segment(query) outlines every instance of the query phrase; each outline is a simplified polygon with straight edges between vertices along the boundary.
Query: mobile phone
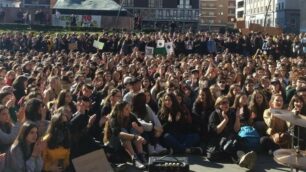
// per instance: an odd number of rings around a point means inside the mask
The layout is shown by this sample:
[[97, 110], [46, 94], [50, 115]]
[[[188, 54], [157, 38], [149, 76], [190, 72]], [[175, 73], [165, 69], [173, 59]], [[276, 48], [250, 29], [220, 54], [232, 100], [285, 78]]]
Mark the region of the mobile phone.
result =
[[58, 162], [58, 167], [63, 170], [64, 170], [64, 159], [59, 159]]

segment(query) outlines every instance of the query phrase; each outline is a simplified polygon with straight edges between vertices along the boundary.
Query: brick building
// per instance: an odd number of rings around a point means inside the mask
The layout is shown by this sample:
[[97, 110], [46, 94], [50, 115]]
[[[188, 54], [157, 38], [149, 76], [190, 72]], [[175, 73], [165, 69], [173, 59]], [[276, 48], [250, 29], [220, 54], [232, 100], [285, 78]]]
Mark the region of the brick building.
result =
[[194, 30], [198, 28], [199, 10], [199, 0], [115, 0], [118, 4], [122, 4], [122, 6], [136, 16], [136, 18], [141, 20], [140, 24], [141, 24], [142, 29], [149, 28], [161, 30], [165, 30], [165, 31], [170, 29], [170, 23], [173, 22], [176, 24], [176, 30], [186, 30], [190, 28]]
[[217, 31], [222, 27], [231, 27], [233, 26], [233, 22], [235, 19], [235, 12], [236, 4], [235, 0], [200, 0], [200, 12], [199, 25], [201, 29], [206, 30]]

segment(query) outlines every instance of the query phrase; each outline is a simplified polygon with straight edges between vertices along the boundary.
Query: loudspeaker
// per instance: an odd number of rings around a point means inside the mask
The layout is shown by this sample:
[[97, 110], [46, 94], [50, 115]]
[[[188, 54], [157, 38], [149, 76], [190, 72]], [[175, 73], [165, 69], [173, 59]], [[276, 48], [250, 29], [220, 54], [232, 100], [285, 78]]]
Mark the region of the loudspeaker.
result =
[[158, 156], [157, 156], [151, 157], [149, 157], [148, 170], [150, 172], [189, 172], [189, 165], [188, 158], [186, 157], [165, 156], [162, 157]]

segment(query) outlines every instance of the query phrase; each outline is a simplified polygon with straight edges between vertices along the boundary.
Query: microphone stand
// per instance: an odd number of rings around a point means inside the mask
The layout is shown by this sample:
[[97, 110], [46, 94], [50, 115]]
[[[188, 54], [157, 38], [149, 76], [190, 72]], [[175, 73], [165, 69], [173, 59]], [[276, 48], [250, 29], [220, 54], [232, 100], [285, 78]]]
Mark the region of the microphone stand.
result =
[[[301, 155], [301, 153], [299, 149], [300, 147], [300, 127], [297, 126], [297, 146], [294, 145], [294, 139], [295, 125], [293, 125], [292, 130], [293, 134], [292, 141], [292, 147], [295, 151], [295, 153], [296, 157], [300, 157]], [[298, 114], [299, 116], [299, 111], [295, 111], [294, 116], [294, 118], [298, 118], [299, 117]], [[292, 172], [293, 172], [293, 168], [291, 165], [290, 170]], [[300, 171], [299, 170], [299, 168], [294, 169], [296, 170], [296, 172]]]

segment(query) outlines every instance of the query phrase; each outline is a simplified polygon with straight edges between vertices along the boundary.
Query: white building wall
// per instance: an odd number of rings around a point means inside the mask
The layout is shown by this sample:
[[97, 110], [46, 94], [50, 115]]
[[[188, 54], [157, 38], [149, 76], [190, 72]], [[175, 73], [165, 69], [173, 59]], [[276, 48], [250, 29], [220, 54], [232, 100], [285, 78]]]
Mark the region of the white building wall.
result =
[[[245, 10], [246, 26], [248, 27], [250, 23], [254, 23], [264, 25], [265, 16], [267, 11], [267, 7], [269, 6], [269, 7], [266, 19], [266, 26], [270, 26], [275, 27], [276, 24], [275, 19], [276, 15], [275, 14], [276, 10], [275, 9], [275, 2], [276, 0], [245, 0]], [[269, 5], [270, 2], [270, 6]]]
[[[270, 26], [275, 27], [277, 26], [276, 21], [276, 16], [277, 8], [292, 9], [300, 9], [300, 28], [301, 32], [306, 32], [306, 0], [271, 0], [271, 4], [269, 9], [268, 12], [266, 20], [266, 26]], [[236, 6], [238, 7], [238, 3], [242, 1], [244, 1], [244, 6], [243, 8], [237, 8], [236, 11], [236, 18], [239, 11], [244, 11], [244, 18], [246, 23], [246, 27], [248, 27], [250, 23], [254, 23], [264, 25], [264, 23], [266, 12], [266, 8], [268, 5], [270, 0], [237, 0], [236, 2]]]
[[300, 31], [302, 32], [306, 32], [306, 2], [305, 0], [301, 0], [299, 1], [300, 13]]

